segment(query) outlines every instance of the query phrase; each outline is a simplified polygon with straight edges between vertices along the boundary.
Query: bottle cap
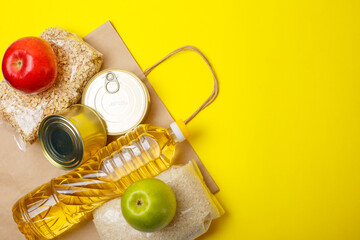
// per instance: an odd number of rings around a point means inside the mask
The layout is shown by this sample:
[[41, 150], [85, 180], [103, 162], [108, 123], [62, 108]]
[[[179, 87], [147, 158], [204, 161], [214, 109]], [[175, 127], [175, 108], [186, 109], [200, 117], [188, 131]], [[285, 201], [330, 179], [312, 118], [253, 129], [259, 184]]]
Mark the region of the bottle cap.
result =
[[177, 121], [170, 124], [170, 126], [175, 135], [179, 141], [180, 142], [181, 142], [190, 137], [190, 135], [191, 135], [189, 130], [185, 124], [184, 121], [180, 120], [177, 120]]

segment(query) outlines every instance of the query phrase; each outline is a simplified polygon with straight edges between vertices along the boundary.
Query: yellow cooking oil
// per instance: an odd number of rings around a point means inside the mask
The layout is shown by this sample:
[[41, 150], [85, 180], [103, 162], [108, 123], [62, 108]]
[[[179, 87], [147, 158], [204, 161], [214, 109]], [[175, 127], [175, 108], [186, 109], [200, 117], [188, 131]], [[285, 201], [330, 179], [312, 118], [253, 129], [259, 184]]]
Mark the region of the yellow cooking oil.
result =
[[179, 127], [173, 123], [169, 129], [147, 124], [140, 125], [120, 138], [99, 150], [97, 154], [80, 166], [67, 174], [56, 178], [32, 191], [17, 201], [13, 208], [13, 217], [21, 232], [29, 239], [51, 239], [56, 237], [90, 216], [92, 211], [110, 199], [121, 196], [129, 185], [140, 179], [152, 177], [169, 168], [172, 163], [176, 143], [182, 141], [188, 134], [183, 124]]

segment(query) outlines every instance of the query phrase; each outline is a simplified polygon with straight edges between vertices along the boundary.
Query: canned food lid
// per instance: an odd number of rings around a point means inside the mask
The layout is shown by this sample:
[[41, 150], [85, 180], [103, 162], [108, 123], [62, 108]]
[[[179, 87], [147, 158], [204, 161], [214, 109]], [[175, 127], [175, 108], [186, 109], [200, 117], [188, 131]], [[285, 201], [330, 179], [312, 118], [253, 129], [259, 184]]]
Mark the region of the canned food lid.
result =
[[71, 122], [65, 118], [61, 116], [57, 115], [52, 115], [45, 118], [40, 125], [39, 130], [39, 139], [40, 145], [45, 156], [53, 165], [62, 169], [73, 169], [81, 163], [83, 156], [84, 149], [83, 142], [79, 133], [75, 126]]
[[108, 69], [97, 74], [90, 80], [85, 89], [82, 98], [82, 103], [95, 109], [102, 117], [106, 123], [107, 129], [109, 135], [120, 135], [135, 127], [142, 122], [148, 112], [149, 104], [149, 94], [147, 89], [140, 79], [133, 74], [124, 70], [114, 69]]

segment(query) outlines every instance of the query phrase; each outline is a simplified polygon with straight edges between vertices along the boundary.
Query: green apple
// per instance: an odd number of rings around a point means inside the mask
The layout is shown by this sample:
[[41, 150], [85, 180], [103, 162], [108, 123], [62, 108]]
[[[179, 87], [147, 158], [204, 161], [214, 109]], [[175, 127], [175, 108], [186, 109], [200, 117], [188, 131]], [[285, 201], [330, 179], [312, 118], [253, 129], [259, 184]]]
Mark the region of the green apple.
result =
[[148, 178], [136, 182], [127, 188], [121, 199], [121, 210], [126, 221], [134, 228], [140, 231], [147, 232], [152, 232], [160, 230], [169, 224], [175, 215], [176, 209], [176, 198], [171, 188], [161, 180], [153, 178]]

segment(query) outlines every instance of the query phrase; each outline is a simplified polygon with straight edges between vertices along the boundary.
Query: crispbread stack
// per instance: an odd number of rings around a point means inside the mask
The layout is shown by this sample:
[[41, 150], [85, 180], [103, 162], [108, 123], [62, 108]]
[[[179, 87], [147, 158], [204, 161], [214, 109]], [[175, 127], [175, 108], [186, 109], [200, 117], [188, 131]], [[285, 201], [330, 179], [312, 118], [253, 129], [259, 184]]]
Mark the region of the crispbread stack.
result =
[[60, 28], [47, 28], [40, 36], [49, 43], [57, 56], [58, 64], [58, 76], [53, 86], [48, 90], [39, 94], [33, 95], [26, 95], [14, 89], [5, 81], [0, 81], [0, 117], [12, 126], [16, 132], [20, 134], [25, 142], [32, 143], [36, 141], [38, 128], [43, 118], [48, 115], [55, 114], [64, 109], [77, 102], [80, 98], [84, 88], [90, 78], [100, 70], [103, 61], [102, 54], [88, 44], [75, 34], [66, 31]]
[[98, 232], [102, 240], [121, 240], [130, 239], [138, 240], [142, 239], [153, 240], [165, 240], [169, 239], [174, 240], [180, 240], [193, 239], [207, 231], [212, 220], [219, 217], [225, 212], [215, 197], [210, 192], [203, 181], [202, 176], [194, 161], [190, 161], [189, 163], [183, 166], [174, 166], [157, 176], [161, 180], [168, 184], [174, 192], [177, 200], [177, 210], [173, 221], [166, 227], [159, 231], [151, 233], [143, 233], [132, 228], [123, 217], [120, 204], [122, 198], [117, 198], [105, 204], [97, 209], [94, 213], [94, 222]]

